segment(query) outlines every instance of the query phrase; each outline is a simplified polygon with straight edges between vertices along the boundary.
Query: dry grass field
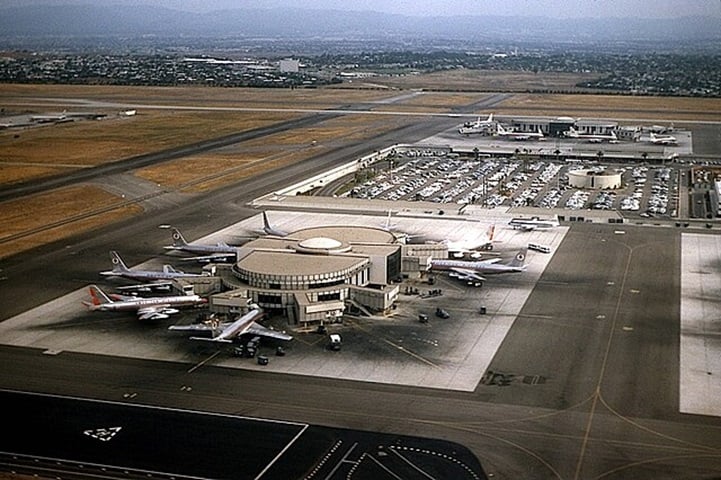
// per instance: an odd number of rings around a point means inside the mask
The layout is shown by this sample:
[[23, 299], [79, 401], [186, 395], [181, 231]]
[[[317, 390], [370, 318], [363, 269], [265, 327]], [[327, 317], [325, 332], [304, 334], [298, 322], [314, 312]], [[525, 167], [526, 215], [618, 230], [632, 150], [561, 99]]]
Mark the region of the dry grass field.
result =
[[340, 140], [354, 140], [368, 138], [386, 131], [402, 123], [407, 122], [408, 119], [391, 116], [363, 114], [351, 114], [325, 121], [309, 127], [296, 129], [275, 134], [259, 139], [244, 142], [245, 146], [250, 147], [261, 145], [274, 145], [278, 146], [299, 145], [306, 145], [312, 143], [328, 143]]
[[40, 111], [37, 105], [43, 105], [45, 110], [85, 110], [89, 109], [116, 112], [122, 108], [150, 105], [202, 107], [208, 107], [289, 108], [329, 108], [350, 103], [372, 102], [394, 96], [396, 92], [342, 88], [294, 89], [188, 87], [83, 86], [77, 85], [26, 85], [0, 84], [0, 105], [15, 110], [24, 109], [35, 112]]
[[[317, 109], [334, 108], [352, 102], [372, 102], [389, 97], [389, 92], [331, 89], [305, 90], [109, 87], [1, 85], [0, 101], [8, 113], [38, 113], [63, 110], [105, 112], [110, 118], [98, 121], [82, 121], [0, 132], [0, 185], [24, 181], [217, 137], [296, 118], [302, 114], [289, 111], [232, 111], [237, 108], [282, 109], [300, 108]], [[137, 176], [183, 191], [193, 192], [209, 190], [253, 175], [263, 170], [291, 164], [327, 150], [323, 143], [331, 144], [337, 139], [368, 138], [384, 131], [391, 122], [385, 117], [374, 115], [348, 115], [321, 123], [317, 126], [267, 137], [239, 147], [168, 162], [139, 171]], [[94, 187], [71, 189], [50, 192], [27, 199], [0, 204], [0, 213], [16, 212], [4, 217], [12, 220], [13, 226], [0, 241], [0, 256], [4, 256], [98, 226], [141, 211], [139, 206], [129, 206], [87, 218], [89, 204], [104, 206], [121, 200]], [[138, 115], [131, 117], [117, 117], [118, 110], [140, 104], [175, 106], [179, 108], [138, 108]], [[76, 219], [68, 225], [44, 229], [40, 227], [68, 219]], [[21, 241], [7, 238], [25, 233]], [[182, 107], [194, 107], [200, 110], [187, 110]]]
[[[478, 93], [468, 93], [438, 92], [420, 92], [405, 99], [400, 106], [407, 107], [422, 107], [426, 109], [435, 108], [441, 111], [446, 111], [454, 107], [470, 105], [480, 101], [488, 97], [488, 94]], [[393, 107], [397, 106], [394, 103]]]
[[389, 129], [409, 121], [405, 118], [358, 114], [336, 117], [310, 127], [281, 132], [258, 139], [249, 141], [218, 151], [171, 161], [141, 169], [136, 172], [137, 176], [164, 186], [188, 192], [204, 191], [213, 188], [217, 188], [249, 177], [264, 170], [286, 166], [326, 152], [334, 145], [350, 140], [360, 140], [384, 133]]
[[672, 119], [706, 121], [721, 121], [721, 99], [715, 98], [657, 97], [606, 95], [572, 95], [550, 94], [516, 94], [502, 102], [495, 111], [502, 113], [530, 115], [556, 115], [565, 114], [573, 116], [617, 118], [644, 118], [664, 120]]
[[323, 147], [307, 145], [306, 146], [281, 149], [256, 149], [251, 152], [246, 152], [239, 148], [235, 151], [223, 151], [206, 153], [174, 160], [138, 170], [134, 175], [161, 185], [165, 188], [184, 192], [193, 193], [207, 191], [240, 181], [267, 170], [289, 165], [308, 158], [314, 155], [325, 153], [328, 149]]
[[132, 156], [184, 145], [195, 142], [268, 125], [298, 117], [293, 113], [246, 112], [170, 111], [145, 110], [132, 117], [114, 117], [108, 120], [72, 122], [26, 129], [19, 132], [13, 129], [0, 132], [0, 185], [37, 178], [73, 168], [82, 168], [115, 161]]
[[42, 194], [0, 203], [0, 215], [3, 219], [3, 229], [0, 233], [0, 258], [58, 240], [77, 233], [93, 229], [139, 213], [143, 210], [137, 205], [129, 204], [124, 200], [97, 187], [87, 185], [62, 189]]
[[597, 78], [597, 74], [580, 74], [545, 72], [537, 74], [530, 72], [502, 71], [487, 70], [456, 70], [394, 77], [375, 77], [373, 82], [391, 87], [406, 89], [424, 89], [446, 91], [473, 91], [477, 92], [492, 91], [524, 92], [531, 90], [550, 90], [585, 91], [575, 86], [578, 82], [591, 80]]

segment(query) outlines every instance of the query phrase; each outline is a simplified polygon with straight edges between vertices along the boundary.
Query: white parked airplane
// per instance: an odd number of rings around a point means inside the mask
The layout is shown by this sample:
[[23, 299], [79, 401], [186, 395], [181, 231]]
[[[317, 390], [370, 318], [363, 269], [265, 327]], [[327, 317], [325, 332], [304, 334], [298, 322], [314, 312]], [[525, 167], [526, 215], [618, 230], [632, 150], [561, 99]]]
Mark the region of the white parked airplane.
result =
[[568, 131], [563, 134], [567, 137], [570, 138], [586, 140], [591, 143], [600, 143], [604, 141], [613, 142], [617, 142], [618, 140], [616, 134], [612, 131], [608, 134], [591, 134], [581, 133], [576, 130], [572, 127]]
[[654, 144], [665, 145], [677, 145], [678, 143], [676, 137], [669, 135], [658, 135], [650, 131], [647, 141]]
[[267, 215], [266, 210], [262, 212], [263, 227], [260, 229], [254, 229], [249, 231], [250, 235], [236, 237], [245, 241], [253, 240], [263, 236], [277, 237], [281, 238], [289, 236], [289, 232], [280, 229], [273, 226], [270, 222]]
[[264, 226], [263, 227], [263, 231], [266, 235], [278, 237], [286, 237], [289, 233], [280, 229], [279, 229], [272, 226], [269, 221], [267, 215], [265, 211], [262, 212], [263, 222]]
[[495, 229], [495, 225], [490, 225], [486, 232], [478, 234], [472, 237], [454, 238], [445, 237], [441, 235], [429, 234], [410, 234], [405, 237], [405, 242], [408, 244], [441, 243], [446, 245], [448, 250], [449, 255], [458, 258], [468, 255], [475, 258], [480, 258], [482, 250], [487, 252], [493, 250], [493, 242]]
[[62, 121], [67, 119], [66, 111], [64, 110], [61, 114], [39, 115], [32, 115], [30, 118], [31, 121], [39, 123], [44, 123], [57, 122]]
[[129, 269], [123, 261], [117, 251], [111, 251], [110, 255], [113, 266], [112, 270], [100, 272], [101, 275], [106, 276], [123, 277], [138, 280], [158, 281], [205, 276], [202, 274], [197, 274], [187, 273], [175, 269], [170, 265], [163, 265], [163, 271], [154, 271], [134, 269]]
[[559, 226], [557, 215], [550, 219], [540, 219], [537, 215], [530, 218], [519, 217], [513, 218], [509, 221], [509, 225], [516, 229], [527, 231], [534, 230], [539, 228], [543, 229], [547, 228], [551, 228]]
[[89, 289], [91, 296], [91, 302], [83, 301], [83, 303], [90, 311], [135, 311], [139, 320], [155, 320], [168, 318], [171, 315], [179, 312], [178, 308], [182, 307], [197, 306], [206, 303], [206, 299], [196, 295], [164, 296], [165, 297], [148, 297], [118, 296], [119, 300], [113, 300], [108, 295], [95, 285], [91, 285]]
[[193, 260], [209, 262], [212, 261], [234, 261], [237, 257], [237, 247], [231, 246], [223, 242], [219, 242], [214, 245], [209, 245], [190, 243], [187, 242], [178, 228], [172, 228], [171, 230], [173, 245], [163, 247], [167, 250], [181, 251], [191, 253], [202, 254], [199, 256], [186, 258], [186, 260]]
[[397, 224], [392, 222], [392, 210], [389, 209], [386, 219], [381, 225], [380, 223], [380, 228], [392, 234], [400, 242], [409, 244], [414, 243], [420, 243], [415, 241], [416, 238], [422, 238], [425, 236], [421, 234], [413, 234], [403, 231], [399, 229]]
[[489, 251], [493, 249], [493, 241], [495, 229], [495, 225], [491, 225], [486, 232], [475, 237], [458, 239], [447, 239], [443, 241], [448, 247], [449, 254], [455, 257], [462, 257], [467, 254], [478, 257], [480, 255], [479, 251]]
[[533, 139], [539, 140], [545, 138], [543, 134], [540, 129], [536, 132], [519, 132], [512, 130], [508, 130], [504, 128], [501, 124], [498, 124], [497, 129], [497, 135], [502, 137], [509, 138], [515, 140], [523, 141]]
[[483, 120], [479, 117], [475, 122], [466, 122], [459, 128], [458, 132], [465, 135], [472, 134], [487, 134], [491, 133], [495, 124], [493, 117], [493, 113], [490, 113], [487, 119]]
[[437, 259], [431, 260], [431, 270], [436, 271], [448, 271], [450, 276], [467, 282], [478, 287], [487, 279], [482, 275], [487, 275], [522, 272], [526, 270], [525, 260], [527, 252], [527, 248], [523, 248], [517, 253], [512, 261], [507, 264], [496, 263], [501, 259], [491, 259], [472, 262], [457, 260], [445, 260]]
[[257, 323], [256, 320], [260, 319], [264, 314], [261, 308], [255, 304], [251, 304], [251, 310], [233, 322], [219, 323], [214, 324], [213, 322], [170, 326], [169, 330], [189, 331], [198, 332], [212, 332], [212, 337], [203, 337], [191, 336], [189, 339], [214, 342], [231, 343], [235, 339], [244, 334], [249, 334], [268, 337], [286, 341], [290, 341], [293, 337], [284, 333], [269, 329]]

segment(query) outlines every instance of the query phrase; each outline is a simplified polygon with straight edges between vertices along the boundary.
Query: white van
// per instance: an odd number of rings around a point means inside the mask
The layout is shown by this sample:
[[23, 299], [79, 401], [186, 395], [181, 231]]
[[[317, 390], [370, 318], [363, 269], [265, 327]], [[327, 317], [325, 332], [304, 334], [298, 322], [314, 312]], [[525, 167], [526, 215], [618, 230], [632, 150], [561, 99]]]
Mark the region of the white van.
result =
[[530, 250], [537, 251], [543, 253], [551, 253], [551, 249], [549, 246], [535, 243], [529, 243], [527, 247]]

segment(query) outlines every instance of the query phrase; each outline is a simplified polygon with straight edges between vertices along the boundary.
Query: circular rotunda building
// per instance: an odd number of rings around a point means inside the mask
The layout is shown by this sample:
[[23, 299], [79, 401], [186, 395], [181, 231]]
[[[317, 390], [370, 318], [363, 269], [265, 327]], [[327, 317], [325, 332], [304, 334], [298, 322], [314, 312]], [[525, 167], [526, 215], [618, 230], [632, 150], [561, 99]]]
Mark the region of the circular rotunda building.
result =
[[312, 227], [293, 232], [284, 237], [261, 237], [244, 245], [236, 263], [231, 267], [233, 289], [228, 296], [236, 295], [240, 298], [252, 300], [268, 310], [284, 310], [292, 324], [331, 322], [340, 318], [348, 303], [374, 312], [389, 309], [397, 297], [398, 289], [392, 282], [401, 276], [401, 247], [393, 233], [379, 228], [352, 225]]
[[568, 172], [569, 185], [574, 188], [589, 189], [616, 189], [622, 187], [622, 182], [621, 173], [608, 169], [604, 170], [592, 169], [577, 169]]

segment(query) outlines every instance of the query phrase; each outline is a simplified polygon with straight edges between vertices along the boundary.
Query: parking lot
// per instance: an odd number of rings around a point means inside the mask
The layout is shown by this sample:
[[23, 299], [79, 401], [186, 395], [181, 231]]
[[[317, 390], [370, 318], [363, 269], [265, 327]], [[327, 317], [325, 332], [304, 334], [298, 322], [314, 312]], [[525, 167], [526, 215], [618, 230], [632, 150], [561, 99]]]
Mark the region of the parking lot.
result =
[[[541, 209], [594, 210], [616, 211], [628, 218], [658, 217], [669, 219], [678, 213], [680, 168], [660, 165], [635, 165], [577, 161], [573, 162], [511, 158], [483, 158], [479, 160], [454, 158], [437, 151], [430, 150], [423, 153], [399, 153], [392, 169], [386, 169], [344, 194], [350, 197], [368, 199], [422, 201], [453, 205], [454, 209], [464, 205], [479, 205], [489, 207], [537, 207]], [[576, 169], [592, 169], [600, 172], [608, 169], [622, 173], [622, 187], [614, 190], [591, 190], [569, 187], [568, 172]]]

